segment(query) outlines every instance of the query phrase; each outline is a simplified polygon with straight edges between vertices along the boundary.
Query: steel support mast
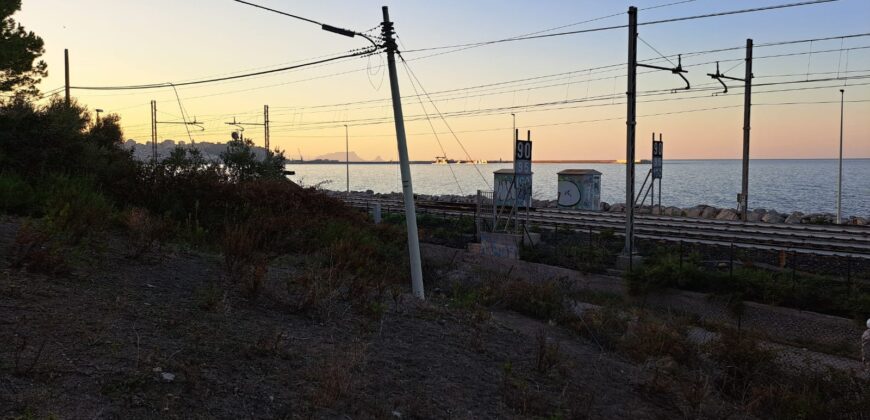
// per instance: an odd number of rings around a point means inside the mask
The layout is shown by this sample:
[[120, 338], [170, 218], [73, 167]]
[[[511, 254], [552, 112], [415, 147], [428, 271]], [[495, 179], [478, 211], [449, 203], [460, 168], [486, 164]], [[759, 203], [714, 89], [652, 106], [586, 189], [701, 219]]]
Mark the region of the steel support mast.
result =
[[418, 234], [415, 206], [408, 152], [399, 85], [398, 80], [395, 57], [397, 46], [394, 36], [393, 23], [389, 20], [388, 6], [382, 6], [383, 16], [382, 33], [387, 54], [388, 69], [391, 88], [393, 109], [399, 156], [407, 230], [411, 269], [412, 289], [413, 295], [420, 299], [425, 299]]
[[636, 107], [636, 81], [637, 59], [637, 8], [632, 6], [628, 12], [629, 16], [628, 51], [627, 97], [626, 156], [626, 181], [625, 218], [625, 243], [623, 251], [623, 255], [628, 257], [630, 267], [634, 252], [634, 225], [635, 153]]
[[843, 174], [843, 138], [844, 116], [844, 89], [840, 89], [841, 97], [840, 127], [839, 146], [838, 184], [837, 197], [837, 207], [836, 224], [842, 224], [842, 196]]
[[744, 89], [744, 112], [742, 174], [741, 211], [741, 218], [744, 222], [747, 221], [748, 215], [749, 171], [750, 141], [751, 119], [751, 103], [752, 81], [753, 76], [752, 69], [753, 43], [753, 39], [747, 39], [746, 44], [746, 49]]

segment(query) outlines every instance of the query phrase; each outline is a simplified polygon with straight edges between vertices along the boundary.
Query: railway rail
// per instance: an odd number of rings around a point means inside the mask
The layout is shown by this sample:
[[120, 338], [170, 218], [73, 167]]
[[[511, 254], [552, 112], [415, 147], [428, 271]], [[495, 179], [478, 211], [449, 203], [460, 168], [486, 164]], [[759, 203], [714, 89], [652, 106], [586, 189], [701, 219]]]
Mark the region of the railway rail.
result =
[[[838, 257], [855, 258], [870, 260], [870, 228], [859, 226], [829, 225], [799, 225], [717, 220], [642, 214], [635, 217], [635, 236], [641, 239], [723, 246], [733, 246], [737, 248], [765, 250]], [[560, 228], [594, 232], [611, 230], [617, 235], [623, 235], [625, 217], [624, 213], [594, 212], [547, 208], [536, 208], [529, 211], [528, 222], [543, 229]], [[456, 217], [467, 217], [486, 216], [489, 214], [477, 214], [477, 206], [473, 203], [458, 203], [427, 201], [416, 202], [418, 212]], [[361, 208], [371, 208], [375, 202], [380, 203], [384, 211], [400, 213], [405, 212], [401, 200], [373, 200], [354, 198], [345, 198], [349, 205]]]

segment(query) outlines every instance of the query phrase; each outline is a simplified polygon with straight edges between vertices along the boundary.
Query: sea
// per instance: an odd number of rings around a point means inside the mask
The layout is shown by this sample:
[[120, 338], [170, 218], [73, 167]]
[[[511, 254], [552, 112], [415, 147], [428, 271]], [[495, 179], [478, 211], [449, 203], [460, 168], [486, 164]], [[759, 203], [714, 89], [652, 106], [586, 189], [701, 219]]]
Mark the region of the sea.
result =
[[[750, 210], [760, 208], [786, 213], [800, 211], [805, 213], [836, 212], [838, 176], [838, 159], [784, 159], [750, 160], [749, 199]], [[741, 188], [742, 160], [664, 160], [660, 199], [663, 206], [689, 207], [702, 204], [725, 208], [737, 208], [737, 194]], [[473, 195], [479, 190], [492, 190], [494, 170], [512, 168], [512, 163], [462, 164], [437, 164], [419, 163], [411, 165], [414, 193], [430, 195]], [[625, 165], [614, 163], [533, 163], [533, 198], [540, 200], [555, 200], [557, 196], [557, 173], [566, 169], [594, 169], [602, 173], [601, 200], [608, 203], [625, 203]], [[843, 163], [842, 216], [870, 217], [870, 159], [845, 159]], [[373, 191], [379, 193], [401, 192], [401, 180], [398, 164], [353, 164], [349, 165], [349, 186], [352, 191]], [[348, 188], [345, 163], [289, 164], [287, 169], [296, 172], [290, 178], [299, 184], [343, 192]], [[650, 168], [650, 164], [636, 164], [636, 189], [640, 187]]]

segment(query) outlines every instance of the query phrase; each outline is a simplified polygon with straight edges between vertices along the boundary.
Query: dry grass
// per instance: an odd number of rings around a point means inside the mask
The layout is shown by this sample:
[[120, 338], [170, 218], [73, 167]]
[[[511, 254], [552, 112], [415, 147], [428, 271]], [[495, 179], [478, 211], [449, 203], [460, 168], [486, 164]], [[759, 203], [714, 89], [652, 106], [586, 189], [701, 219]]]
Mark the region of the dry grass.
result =
[[128, 258], [139, 258], [157, 245], [169, 238], [171, 231], [171, 227], [169, 221], [154, 216], [146, 209], [137, 207], [133, 207], [122, 215], [122, 222], [127, 229], [129, 240], [129, 247]]
[[559, 343], [548, 339], [545, 327], [539, 330], [536, 336], [536, 347], [535, 345], [536, 363], [535, 368], [540, 373], [547, 373], [553, 368], [559, 366], [562, 362], [563, 356], [561, 352]]
[[63, 275], [70, 273], [70, 268], [64, 256], [61, 248], [56, 241], [52, 240], [51, 236], [35, 226], [33, 223], [28, 222], [23, 224], [16, 234], [11, 253], [10, 266], [14, 268], [22, 268], [32, 272], [50, 275]]
[[310, 371], [308, 376], [317, 384], [311, 399], [317, 407], [331, 407], [348, 396], [361, 379], [360, 367], [364, 364], [366, 355], [366, 346], [362, 344], [356, 344], [345, 350], [338, 350], [331, 352], [329, 356], [318, 364]]

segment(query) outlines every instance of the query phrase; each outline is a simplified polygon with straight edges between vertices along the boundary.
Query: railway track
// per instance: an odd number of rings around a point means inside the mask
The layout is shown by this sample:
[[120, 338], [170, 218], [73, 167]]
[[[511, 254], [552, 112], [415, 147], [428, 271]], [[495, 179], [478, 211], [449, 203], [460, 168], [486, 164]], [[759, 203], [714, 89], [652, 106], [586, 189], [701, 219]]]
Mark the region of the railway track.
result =
[[[796, 225], [702, 219], [644, 214], [635, 216], [635, 237], [643, 239], [725, 246], [740, 248], [790, 252], [816, 255], [859, 258], [870, 260], [870, 228], [858, 226], [828, 225]], [[610, 229], [619, 236], [624, 229], [625, 217], [624, 213], [614, 213], [542, 208], [529, 211], [528, 222], [543, 229], [561, 228], [597, 232]], [[425, 201], [417, 201], [417, 212], [457, 217], [475, 217], [476, 205], [472, 203], [456, 203]], [[398, 200], [377, 200], [384, 211], [404, 213], [403, 203]], [[376, 200], [350, 198], [345, 200], [349, 205], [361, 208], [371, 208]]]

